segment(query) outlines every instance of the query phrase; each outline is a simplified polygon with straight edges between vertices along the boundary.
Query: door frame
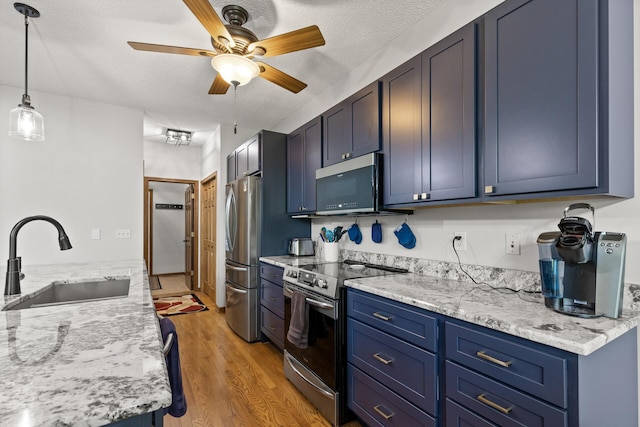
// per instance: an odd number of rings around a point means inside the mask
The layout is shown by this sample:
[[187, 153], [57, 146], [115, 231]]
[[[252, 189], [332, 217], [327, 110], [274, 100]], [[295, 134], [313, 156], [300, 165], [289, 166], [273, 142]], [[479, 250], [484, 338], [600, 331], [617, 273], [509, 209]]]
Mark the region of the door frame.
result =
[[150, 226], [152, 225], [150, 213], [149, 182], [159, 182], [181, 184], [192, 184], [194, 187], [194, 208], [197, 208], [198, 215], [194, 217], [194, 236], [193, 247], [194, 247], [192, 272], [194, 272], [193, 281], [193, 288], [200, 290], [199, 273], [199, 199], [200, 186], [198, 180], [192, 180], [154, 177], [149, 177], [145, 176], [143, 190], [144, 209], [143, 246], [143, 255], [148, 273], [152, 273], [152, 255], [153, 253], [149, 238], [152, 235]]

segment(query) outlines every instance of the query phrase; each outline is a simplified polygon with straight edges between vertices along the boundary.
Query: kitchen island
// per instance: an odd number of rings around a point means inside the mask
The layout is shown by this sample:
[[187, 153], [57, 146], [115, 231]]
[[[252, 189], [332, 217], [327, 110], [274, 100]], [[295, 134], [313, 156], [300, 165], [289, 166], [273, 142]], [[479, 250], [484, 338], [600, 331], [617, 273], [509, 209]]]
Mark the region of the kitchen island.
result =
[[88, 279], [130, 278], [129, 296], [114, 299], [0, 312], [0, 424], [25, 427], [62, 425], [97, 426], [115, 423], [123, 426], [135, 420], [136, 425], [149, 425], [153, 413], [157, 411], [157, 425], [162, 425], [162, 409], [171, 405], [171, 392], [162, 349], [163, 345], [158, 322], [150, 292], [147, 273], [143, 260], [24, 267], [25, 278], [21, 282], [22, 294], [17, 296], [4, 296], [0, 301], [0, 307], [10, 306], [56, 281], [78, 282]]

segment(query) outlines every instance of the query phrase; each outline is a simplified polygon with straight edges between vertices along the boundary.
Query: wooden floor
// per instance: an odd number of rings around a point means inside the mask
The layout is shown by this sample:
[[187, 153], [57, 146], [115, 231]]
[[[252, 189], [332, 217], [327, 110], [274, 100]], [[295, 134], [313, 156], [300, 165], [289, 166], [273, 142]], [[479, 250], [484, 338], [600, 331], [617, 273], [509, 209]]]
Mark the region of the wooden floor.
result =
[[[331, 426], [312, 405], [283, 375], [283, 355], [269, 343], [247, 343], [230, 330], [225, 321], [224, 314], [217, 311], [212, 300], [205, 293], [195, 292], [211, 310], [204, 312], [171, 316], [178, 332], [181, 363], [188, 410], [182, 418], [176, 418], [166, 415], [164, 421], [166, 427], [217, 426], [319, 426], [326, 427]], [[350, 427], [359, 426], [359, 423], [349, 423]]]

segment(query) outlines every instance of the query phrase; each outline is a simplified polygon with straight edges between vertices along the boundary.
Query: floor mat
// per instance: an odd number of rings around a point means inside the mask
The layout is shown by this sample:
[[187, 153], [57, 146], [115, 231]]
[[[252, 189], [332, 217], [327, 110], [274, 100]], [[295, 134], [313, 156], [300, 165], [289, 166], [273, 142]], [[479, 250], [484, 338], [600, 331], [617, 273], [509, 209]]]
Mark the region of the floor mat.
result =
[[150, 289], [153, 290], [158, 290], [162, 289], [161, 282], [160, 284], [160, 279], [156, 276], [150, 276], [149, 279]]
[[186, 314], [210, 310], [195, 294], [186, 294], [188, 295], [154, 298], [154, 304], [157, 313], [163, 316], [168, 316], [180, 314]]

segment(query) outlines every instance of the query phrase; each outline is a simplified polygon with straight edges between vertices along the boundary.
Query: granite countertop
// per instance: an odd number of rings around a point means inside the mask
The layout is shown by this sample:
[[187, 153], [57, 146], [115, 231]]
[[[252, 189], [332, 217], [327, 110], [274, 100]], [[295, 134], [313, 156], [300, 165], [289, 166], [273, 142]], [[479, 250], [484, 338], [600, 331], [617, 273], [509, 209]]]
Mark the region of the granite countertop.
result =
[[476, 285], [466, 282], [410, 273], [407, 274], [348, 280], [344, 285], [357, 289], [475, 324], [581, 355], [588, 355], [609, 342], [636, 327], [640, 318], [640, 312], [624, 309], [621, 319], [611, 319], [604, 317], [585, 319], [561, 314], [545, 307], [543, 297], [539, 294], [516, 293], [503, 290], [494, 290], [485, 285]]
[[317, 256], [318, 255], [312, 256], [298, 256], [300, 257], [284, 255], [282, 256], [277, 256], [261, 257], [260, 261], [264, 262], [281, 267], [294, 266], [299, 266], [316, 263], [321, 263], [326, 262]]
[[27, 267], [22, 267], [26, 276], [21, 283], [22, 293], [19, 297], [4, 296], [0, 300], [1, 308], [58, 280], [79, 281], [104, 277], [130, 277], [129, 295], [125, 298], [0, 312], [0, 424], [25, 427], [63, 425], [99, 426], [157, 410], [171, 405], [171, 392], [162, 350], [162, 341], [143, 260], [102, 263], [90, 263]]
[[[495, 290], [483, 284], [476, 285], [466, 280], [452, 280], [441, 275], [456, 275], [455, 266], [440, 267], [441, 261], [431, 265], [426, 261], [427, 268], [423, 268], [405, 260], [368, 259], [366, 254], [357, 253], [362, 260], [376, 263], [389, 264], [422, 271], [422, 274], [412, 273], [347, 280], [344, 285], [357, 289], [475, 324], [581, 355], [588, 355], [609, 342], [636, 327], [640, 320], [640, 311], [625, 308], [620, 319], [611, 319], [604, 317], [585, 319], [557, 313], [545, 306], [542, 295], [522, 292], [516, 293], [504, 290]], [[531, 287], [531, 273], [514, 271], [501, 271], [501, 286], [512, 286], [517, 289]], [[283, 267], [290, 265], [296, 266], [324, 261], [308, 257], [296, 257], [281, 256], [260, 258], [262, 261]], [[481, 268], [473, 274], [479, 278]]]

